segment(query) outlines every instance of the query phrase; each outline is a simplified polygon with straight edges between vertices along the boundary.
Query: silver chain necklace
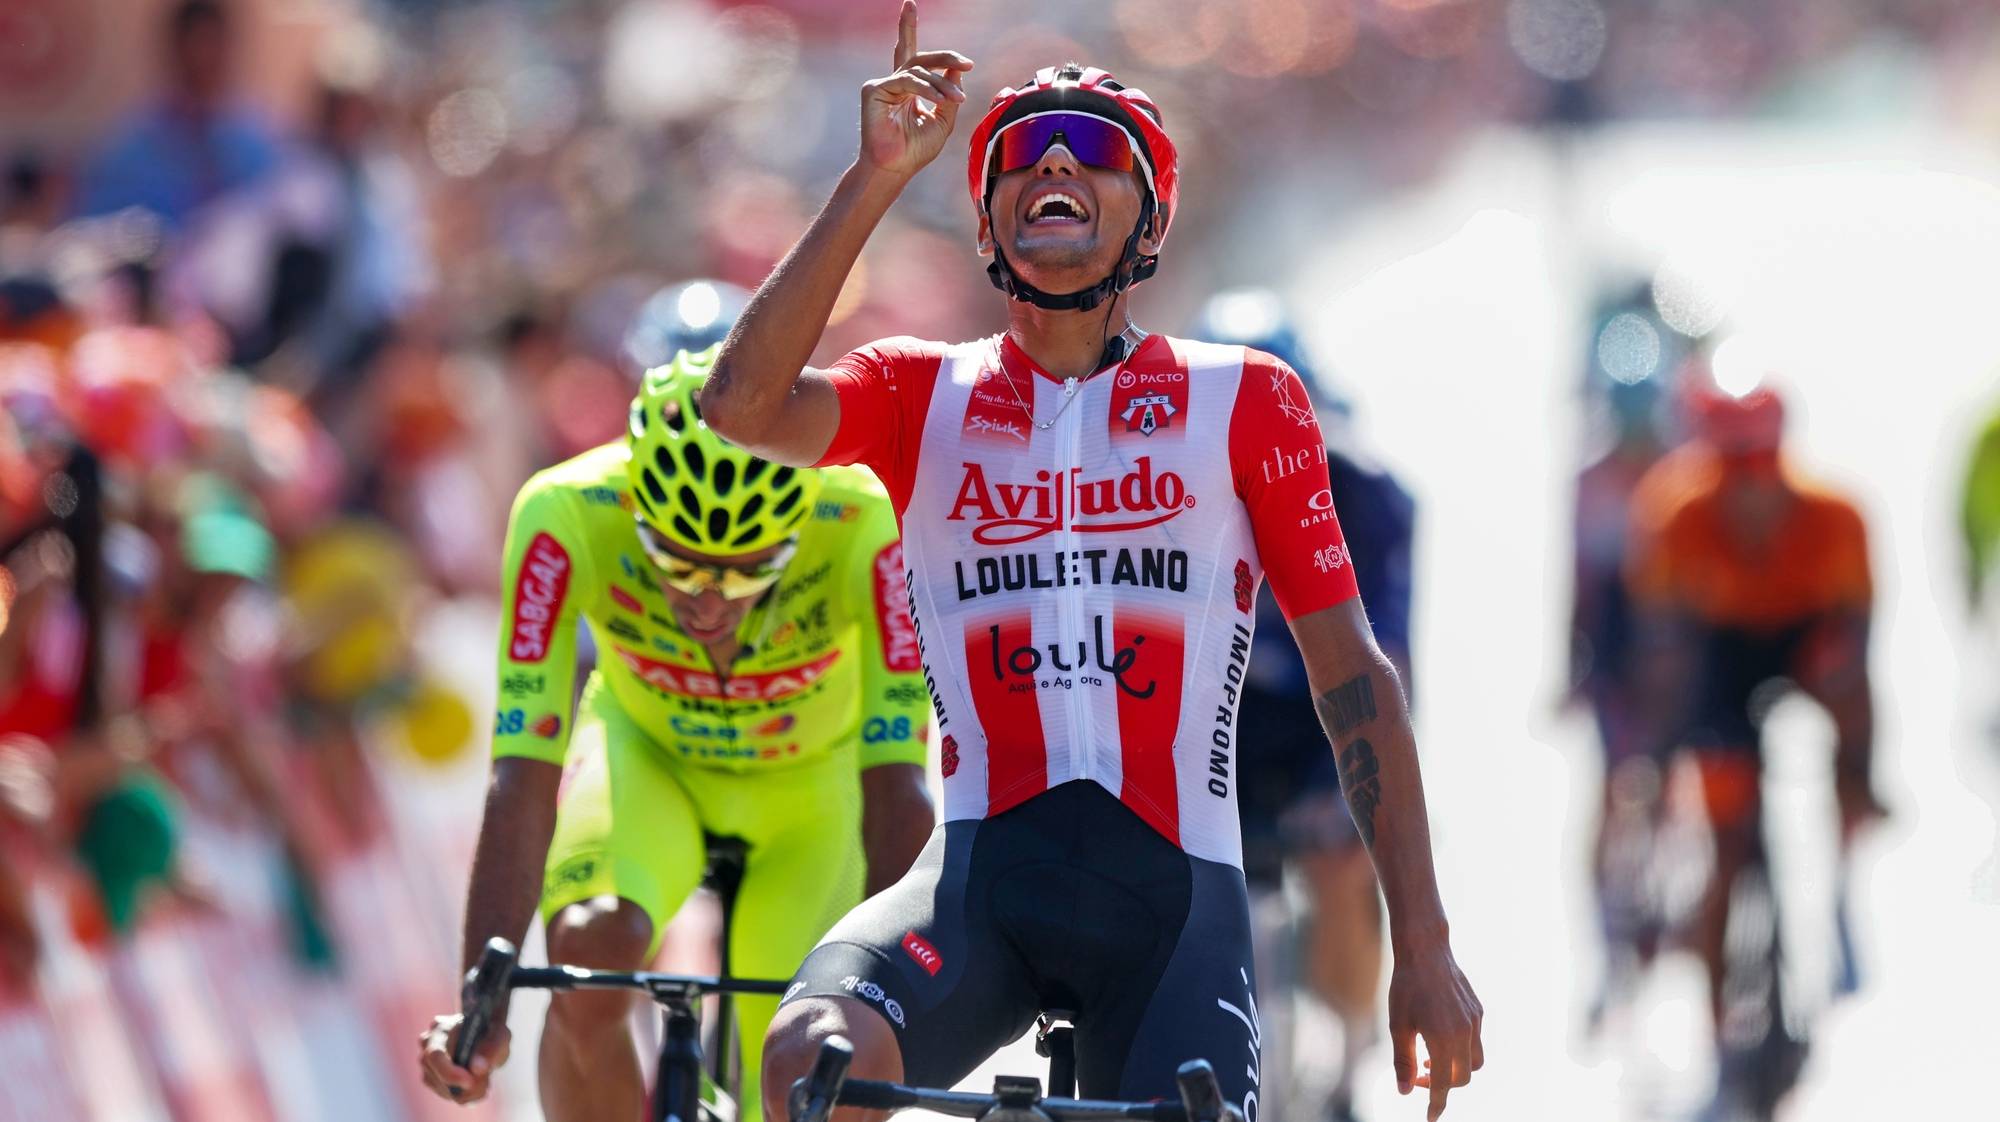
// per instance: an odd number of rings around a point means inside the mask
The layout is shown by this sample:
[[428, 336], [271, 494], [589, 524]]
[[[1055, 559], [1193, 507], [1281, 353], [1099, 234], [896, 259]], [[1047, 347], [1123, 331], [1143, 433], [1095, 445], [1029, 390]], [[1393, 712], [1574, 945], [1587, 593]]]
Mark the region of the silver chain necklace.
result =
[[[1099, 371], [1094, 371], [1082, 379], [1072, 376], [1063, 378], [1064, 402], [1047, 422], [1035, 421], [1033, 408], [1022, 397], [1003, 359], [1000, 365], [1002, 374], [1011, 392], [1036, 431], [1047, 431], [1052, 429], [1076, 398], [1079, 382], [1095, 376]], [[1122, 366], [1147, 336], [1134, 326], [1128, 325], [1120, 334], [1119, 338], [1128, 338], [1133, 346], [1126, 351], [1126, 357], [1113, 365]]]

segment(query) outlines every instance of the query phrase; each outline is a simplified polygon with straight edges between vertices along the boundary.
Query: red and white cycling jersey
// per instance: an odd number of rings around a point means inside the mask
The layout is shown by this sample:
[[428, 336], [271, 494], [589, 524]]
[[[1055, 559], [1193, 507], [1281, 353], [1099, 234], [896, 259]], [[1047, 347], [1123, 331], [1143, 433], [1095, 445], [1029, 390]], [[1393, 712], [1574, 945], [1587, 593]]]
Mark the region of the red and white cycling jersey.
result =
[[1233, 725], [1251, 639], [1256, 584], [1267, 573], [1288, 619], [1356, 596], [1351, 561], [1333, 509], [1321, 431], [1297, 373], [1263, 352], [1152, 335], [1122, 364], [1068, 384], [1044, 372], [1006, 336], [953, 346], [897, 337], [844, 356], [830, 371], [842, 405], [839, 429], [823, 463], [866, 463], [887, 485], [902, 525], [907, 579], [923, 667], [942, 738], [946, 820], [976, 819], [1000, 813], [1057, 784], [1081, 778], [1098, 782], [1190, 855], [1240, 866]]

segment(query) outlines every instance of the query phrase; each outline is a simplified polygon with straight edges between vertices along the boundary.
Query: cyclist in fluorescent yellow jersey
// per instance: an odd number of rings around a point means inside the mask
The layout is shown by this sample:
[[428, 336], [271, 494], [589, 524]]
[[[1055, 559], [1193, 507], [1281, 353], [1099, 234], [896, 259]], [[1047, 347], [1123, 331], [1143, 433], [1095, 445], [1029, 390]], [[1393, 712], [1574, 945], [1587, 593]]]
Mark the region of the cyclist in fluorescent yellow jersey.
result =
[[[642, 968], [657, 949], [663, 927], [703, 875], [706, 833], [743, 839], [749, 851], [731, 930], [730, 969], [740, 977], [787, 978], [831, 923], [863, 897], [865, 832], [868, 885], [892, 884], [906, 870], [934, 826], [922, 775], [928, 702], [909, 615], [896, 522], [885, 490], [867, 470], [782, 468], [731, 447], [707, 430], [693, 397], [715, 352], [713, 348], [648, 372], [631, 412], [631, 439], [601, 446], [534, 476], [518, 495], [508, 532], [494, 771], [466, 909], [465, 962], [493, 935], [520, 939], [539, 890], [551, 961], [614, 969]], [[542, 1037], [539, 1073], [543, 1110], [552, 1121], [640, 1117], [644, 1080], [629, 1031], [627, 994], [558, 994]], [[504, 1032], [494, 1032], [466, 1072], [448, 1060], [457, 1017], [441, 1017], [425, 1035], [426, 1081], [461, 1102], [477, 1098], [506, 1051]], [[743, 1117], [756, 1120], [761, 1044], [776, 998], [738, 998], [745, 1070]], [[588, 621], [598, 656], [571, 717], [578, 621]]]
[[1968, 602], [1976, 610], [1981, 607], [1987, 583], [1992, 577], [2000, 551], [2000, 409], [1996, 409], [1979, 434], [1967, 467], [1961, 499], [1961, 528], [1966, 560], [1965, 576]]

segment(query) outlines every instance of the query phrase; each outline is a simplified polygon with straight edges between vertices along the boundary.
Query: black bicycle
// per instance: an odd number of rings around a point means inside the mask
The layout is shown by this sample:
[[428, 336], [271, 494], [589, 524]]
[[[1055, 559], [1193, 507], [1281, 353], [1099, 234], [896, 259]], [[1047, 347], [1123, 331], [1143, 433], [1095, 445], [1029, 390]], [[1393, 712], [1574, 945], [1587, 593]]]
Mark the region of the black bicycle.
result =
[[[511, 990], [631, 989], [647, 992], [666, 1014], [651, 1110], [654, 1122], [734, 1122], [734, 1102], [725, 1096], [702, 1100], [704, 1055], [697, 1007], [704, 995], [733, 993], [783, 994], [786, 982], [635, 972], [591, 970], [572, 966], [518, 966], [516, 948], [505, 939], [493, 938], [466, 977], [462, 993], [463, 1021], [452, 1058], [464, 1067]], [[1200, 1059], [1184, 1064], [1176, 1076], [1181, 1102], [1125, 1103], [1044, 1096], [1041, 1082], [1031, 1077], [997, 1076], [992, 1094], [957, 1092], [846, 1078], [853, 1052], [849, 1042], [836, 1036], [823, 1044], [812, 1073], [793, 1084], [789, 1109], [791, 1122], [826, 1122], [835, 1105], [894, 1111], [919, 1107], [951, 1116], [994, 1122], [1086, 1122], [1109, 1119], [1137, 1119], [1155, 1122], [1244, 1122], [1240, 1111], [1224, 1102], [1212, 1068]], [[1073, 1031], [1043, 1018], [1037, 1049], [1051, 1059], [1050, 1088], [1067, 1094], [1074, 1085]]]

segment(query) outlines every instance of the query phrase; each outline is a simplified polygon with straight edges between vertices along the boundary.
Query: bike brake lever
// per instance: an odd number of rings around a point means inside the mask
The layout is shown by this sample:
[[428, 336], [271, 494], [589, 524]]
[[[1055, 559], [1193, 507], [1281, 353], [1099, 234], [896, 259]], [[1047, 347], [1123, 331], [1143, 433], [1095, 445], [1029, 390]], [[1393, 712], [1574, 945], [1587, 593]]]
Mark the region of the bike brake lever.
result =
[[1224, 1101], [1213, 1067], [1206, 1060], [1190, 1060], [1180, 1066], [1176, 1074], [1176, 1082], [1189, 1122], [1224, 1122], [1234, 1113]]
[[462, 1020], [452, 1054], [453, 1063], [466, 1069], [490, 1025], [493, 1013], [505, 997], [517, 952], [513, 944], [504, 938], [494, 937], [488, 941], [475, 964], [466, 974], [461, 991]]
[[853, 1045], [843, 1037], [834, 1034], [823, 1041], [811, 1071], [792, 1085], [787, 1104], [794, 1122], [826, 1122], [845, 1082], [853, 1057]]

